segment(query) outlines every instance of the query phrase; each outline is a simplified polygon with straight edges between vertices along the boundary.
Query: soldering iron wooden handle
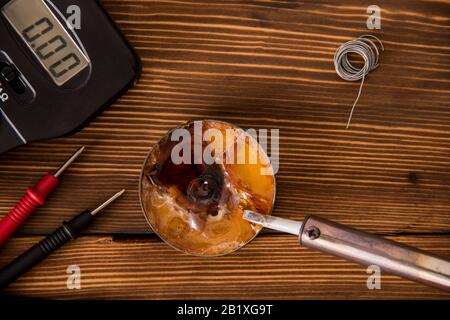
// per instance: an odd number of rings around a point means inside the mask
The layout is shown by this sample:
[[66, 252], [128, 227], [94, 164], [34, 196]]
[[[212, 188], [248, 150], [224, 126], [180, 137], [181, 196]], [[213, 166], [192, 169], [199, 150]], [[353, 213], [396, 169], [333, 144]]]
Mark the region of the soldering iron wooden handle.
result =
[[304, 223], [300, 235], [300, 241], [303, 246], [311, 248], [350, 260], [366, 266], [373, 265], [377, 265], [383, 271], [445, 290], [450, 292], [450, 262], [412, 247], [374, 235], [359, 231], [322, 218], [314, 216], [309, 216]]

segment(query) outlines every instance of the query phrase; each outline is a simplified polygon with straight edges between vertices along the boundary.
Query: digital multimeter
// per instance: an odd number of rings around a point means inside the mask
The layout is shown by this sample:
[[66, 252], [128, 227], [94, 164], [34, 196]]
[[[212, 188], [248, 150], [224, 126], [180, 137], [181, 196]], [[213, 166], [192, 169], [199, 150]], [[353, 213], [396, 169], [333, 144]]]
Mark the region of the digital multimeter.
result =
[[[138, 77], [141, 69], [138, 57], [99, 3], [91, 0], [0, 0], [0, 154], [15, 147], [34, 141], [61, 136], [75, 131], [91, 119], [104, 107], [110, 104], [134, 84]], [[79, 28], [75, 28], [67, 19], [68, 7], [78, 9]]]

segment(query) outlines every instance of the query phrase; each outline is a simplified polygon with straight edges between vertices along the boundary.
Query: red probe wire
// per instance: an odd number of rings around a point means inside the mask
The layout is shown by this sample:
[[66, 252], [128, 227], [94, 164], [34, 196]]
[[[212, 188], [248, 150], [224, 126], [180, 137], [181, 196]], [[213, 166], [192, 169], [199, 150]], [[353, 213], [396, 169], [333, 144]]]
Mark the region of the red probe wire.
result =
[[18, 230], [21, 225], [38, 207], [43, 206], [46, 202], [46, 198], [55, 190], [59, 183], [59, 177], [71, 163], [77, 159], [80, 154], [84, 151], [85, 147], [81, 147], [57, 170], [55, 174], [46, 174], [33, 188], [29, 188], [24, 196], [11, 211], [0, 220], [0, 247], [4, 245], [7, 240]]

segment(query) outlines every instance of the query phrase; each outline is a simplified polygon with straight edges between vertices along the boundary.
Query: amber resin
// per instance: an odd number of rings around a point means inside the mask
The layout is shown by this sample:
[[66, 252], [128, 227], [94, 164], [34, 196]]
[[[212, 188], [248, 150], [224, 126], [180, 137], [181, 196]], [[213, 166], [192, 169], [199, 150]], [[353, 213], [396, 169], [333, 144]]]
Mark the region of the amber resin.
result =
[[[275, 179], [267, 155], [261, 146], [246, 132], [227, 123], [212, 121], [189, 122], [183, 126], [171, 131], [153, 147], [144, 165], [141, 178], [141, 201], [147, 220], [155, 232], [165, 241], [181, 251], [196, 255], [211, 256], [227, 254], [236, 250], [246, 244], [260, 231], [260, 227], [249, 223], [242, 218], [243, 210], [252, 210], [265, 214], [270, 214], [273, 207], [275, 192]], [[180, 140], [172, 141], [172, 134], [181, 127], [191, 135], [189, 158], [183, 151], [175, 154], [191, 160], [176, 165], [173, 160], [174, 148], [180, 147]], [[205, 132], [212, 128], [222, 134], [223, 141], [205, 138]], [[198, 151], [204, 152], [208, 146], [207, 152], [216, 160], [212, 163], [202, 156], [198, 157]], [[210, 146], [212, 141], [216, 141], [216, 148]]]

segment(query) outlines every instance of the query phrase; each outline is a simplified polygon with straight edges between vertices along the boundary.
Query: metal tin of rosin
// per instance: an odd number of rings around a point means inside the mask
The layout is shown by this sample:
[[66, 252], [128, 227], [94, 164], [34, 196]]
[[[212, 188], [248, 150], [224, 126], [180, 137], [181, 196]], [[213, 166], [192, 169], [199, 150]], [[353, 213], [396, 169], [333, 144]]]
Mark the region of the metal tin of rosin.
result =
[[217, 256], [230, 253], [244, 246], [258, 234], [261, 228], [244, 220], [242, 216], [245, 210], [254, 210], [267, 215], [272, 212], [276, 191], [274, 173], [268, 156], [257, 140], [245, 131], [233, 125], [219, 121], [204, 120], [187, 123], [168, 132], [151, 150], [143, 166], [140, 182], [140, 200], [146, 219], [154, 231], [166, 242], [173, 247], [183, 252], [199, 256]]

